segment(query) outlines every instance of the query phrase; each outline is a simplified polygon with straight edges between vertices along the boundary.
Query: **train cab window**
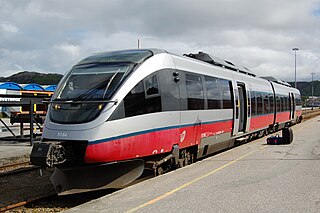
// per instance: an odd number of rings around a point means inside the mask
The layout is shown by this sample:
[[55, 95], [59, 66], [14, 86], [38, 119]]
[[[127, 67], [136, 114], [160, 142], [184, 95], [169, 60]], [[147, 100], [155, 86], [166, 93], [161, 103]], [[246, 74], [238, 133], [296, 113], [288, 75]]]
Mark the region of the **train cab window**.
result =
[[201, 76], [197, 75], [190, 74], [186, 74], [186, 84], [187, 96], [188, 110], [199, 110], [204, 109], [204, 91]]
[[251, 96], [251, 111], [252, 109], [251, 114], [252, 116], [257, 115], [257, 106], [256, 99], [256, 95], [255, 91], [252, 91], [250, 92]]
[[205, 76], [205, 82], [206, 90], [208, 105], [208, 109], [221, 109], [222, 107], [222, 98], [220, 86], [219, 81], [218, 79], [213, 77]]
[[233, 107], [232, 103], [231, 90], [231, 81], [220, 79], [220, 84], [222, 92], [223, 104], [223, 109], [232, 109]]
[[129, 117], [144, 114], [158, 112], [160, 112], [162, 108], [161, 105], [161, 98], [156, 74], [147, 77], [143, 80], [138, 83], [127, 95], [124, 99], [125, 117]]

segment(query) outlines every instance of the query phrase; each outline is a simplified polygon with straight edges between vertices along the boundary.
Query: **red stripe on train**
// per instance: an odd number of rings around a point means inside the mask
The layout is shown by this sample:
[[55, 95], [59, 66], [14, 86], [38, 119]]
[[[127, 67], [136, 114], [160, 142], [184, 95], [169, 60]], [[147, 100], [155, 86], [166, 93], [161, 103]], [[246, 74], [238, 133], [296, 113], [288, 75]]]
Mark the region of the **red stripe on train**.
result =
[[140, 157], [144, 157], [162, 153], [170, 152], [174, 144], [178, 144], [179, 148], [183, 148], [199, 144], [200, 142], [200, 138], [204, 138], [230, 132], [231, 137], [232, 124], [232, 120], [227, 121], [217, 122], [208, 124], [184, 126], [178, 128], [162, 130], [149, 133], [142, 134], [100, 143], [96, 144], [88, 144], [85, 156], [85, 162], [87, 163], [108, 162], [124, 160]]

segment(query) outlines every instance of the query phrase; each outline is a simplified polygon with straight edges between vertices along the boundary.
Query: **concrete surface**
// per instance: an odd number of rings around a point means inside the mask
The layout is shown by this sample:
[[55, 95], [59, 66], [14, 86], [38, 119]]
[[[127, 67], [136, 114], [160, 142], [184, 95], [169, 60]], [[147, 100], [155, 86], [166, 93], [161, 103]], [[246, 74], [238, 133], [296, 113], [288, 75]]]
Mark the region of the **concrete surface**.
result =
[[[0, 160], [14, 157], [18, 157], [24, 155], [30, 154], [32, 147], [31, 145], [30, 147], [30, 142], [22, 142], [10, 140], [6, 141], [4, 140], [0, 140]], [[8, 118], [3, 119], [3, 120], [10, 128], [14, 133], [16, 135], [20, 135], [19, 124], [17, 124], [11, 125]], [[1, 138], [11, 136], [13, 135], [6, 129], [2, 123], [0, 123], [0, 136]]]
[[229, 150], [191, 165], [140, 183], [118, 191], [114, 193], [71, 209], [66, 212], [320, 212], [320, 139], [319, 135], [320, 125], [320, 116], [293, 127], [294, 135], [294, 142], [289, 145], [266, 145], [266, 137]]

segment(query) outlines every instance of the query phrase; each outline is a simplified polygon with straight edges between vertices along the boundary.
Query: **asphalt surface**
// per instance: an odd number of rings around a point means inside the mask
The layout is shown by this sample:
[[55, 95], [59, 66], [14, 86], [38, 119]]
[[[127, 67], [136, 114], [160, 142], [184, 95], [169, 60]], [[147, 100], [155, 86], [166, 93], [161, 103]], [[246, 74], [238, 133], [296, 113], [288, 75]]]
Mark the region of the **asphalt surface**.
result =
[[289, 145], [266, 145], [266, 137], [240, 146], [208, 158], [191, 165], [129, 187], [106, 196], [71, 209], [66, 212], [320, 212], [320, 139], [319, 135], [320, 127], [320, 116], [297, 125], [292, 128], [294, 132], [294, 142]]

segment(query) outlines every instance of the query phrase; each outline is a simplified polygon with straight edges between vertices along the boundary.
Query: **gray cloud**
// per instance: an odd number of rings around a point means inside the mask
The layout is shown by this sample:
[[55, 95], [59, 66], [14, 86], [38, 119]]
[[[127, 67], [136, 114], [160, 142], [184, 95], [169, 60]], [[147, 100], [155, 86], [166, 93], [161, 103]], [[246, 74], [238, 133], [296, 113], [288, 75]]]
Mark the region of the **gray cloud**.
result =
[[142, 47], [151, 47], [162, 48], [179, 54], [200, 51], [205, 51], [218, 57], [227, 59], [249, 68], [258, 75], [272, 75], [288, 81], [293, 81], [294, 59], [293, 47], [299, 47], [297, 58], [298, 80], [310, 80], [312, 72], [317, 72], [315, 79], [320, 74], [318, 70], [320, 58], [320, 0], [314, 0], [301, 1], [295, 0], [262, 1], [246, 0], [227, 0], [223, 1], [213, 0], [201, 0], [197, 1], [187, 0], [134, 0], [115, 0], [107, 1], [101, 0], [87, 1], [71, 0], [65, 1], [61, 0], [51, 1], [33, 0], [27, 1], [9, 0], [11, 1], [0, 0], [0, 67], [1, 75], [8, 76], [23, 69], [45, 72], [65, 73], [71, 66], [82, 58], [95, 52], [123, 49], [136, 48], [138, 38], [142, 39]]

